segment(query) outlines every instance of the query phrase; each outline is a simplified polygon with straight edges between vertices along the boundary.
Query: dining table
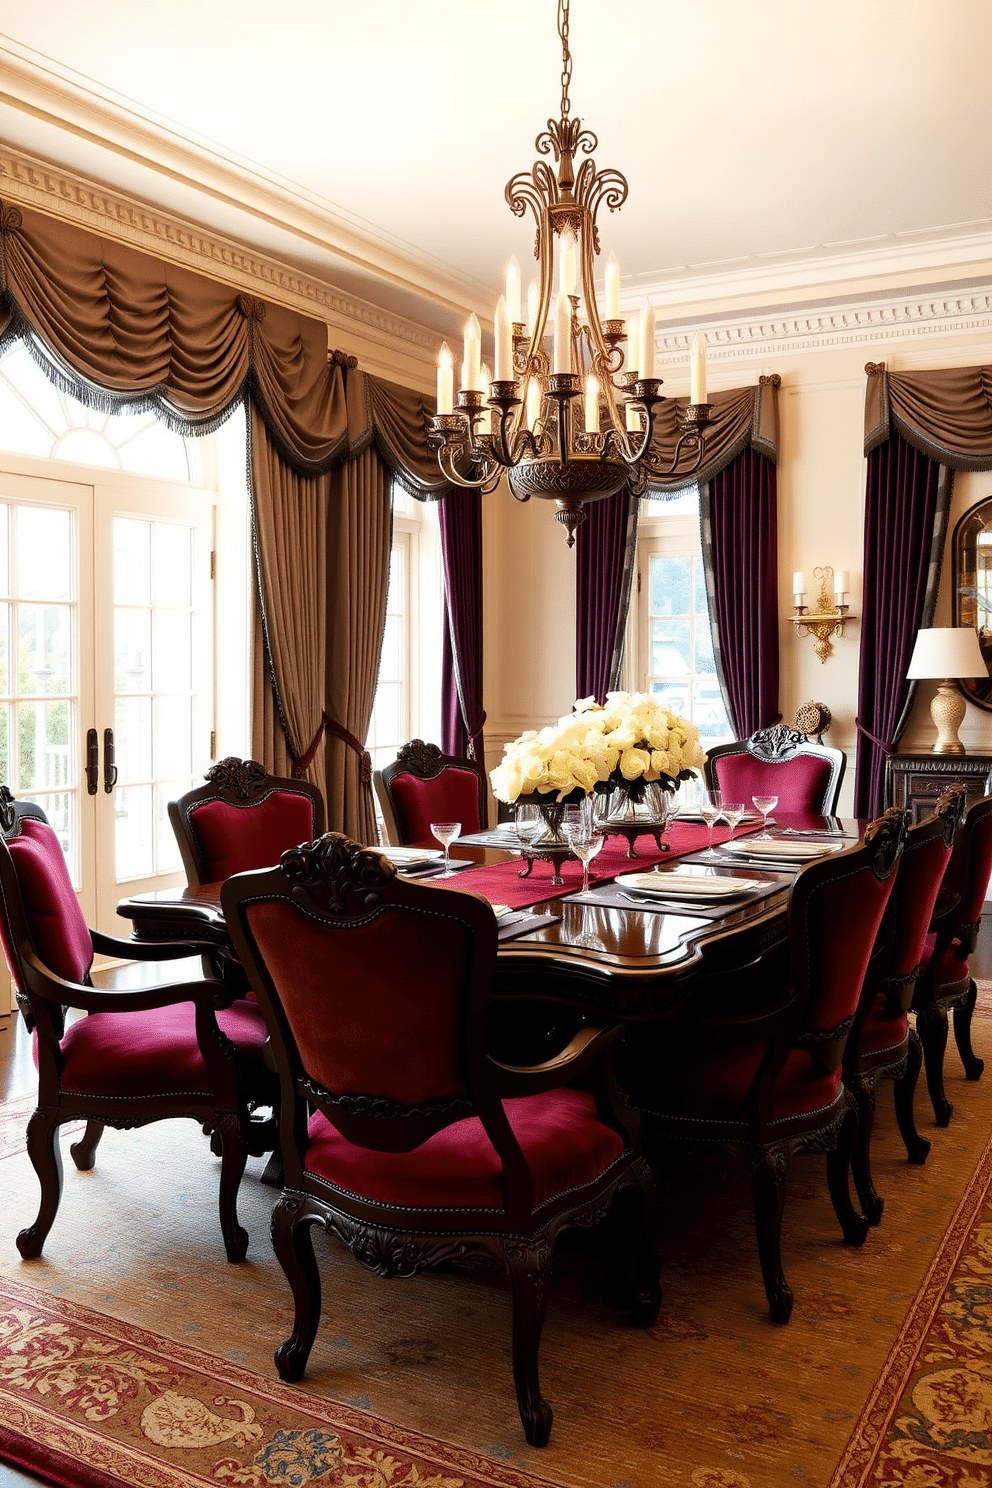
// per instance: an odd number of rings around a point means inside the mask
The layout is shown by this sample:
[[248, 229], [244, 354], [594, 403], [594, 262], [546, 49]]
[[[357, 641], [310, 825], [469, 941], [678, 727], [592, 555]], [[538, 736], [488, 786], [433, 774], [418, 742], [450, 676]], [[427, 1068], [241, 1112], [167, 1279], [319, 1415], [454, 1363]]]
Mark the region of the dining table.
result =
[[[777, 815], [763, 833], [760, 820], [745, 820], [734, 834], [681, 817], [667, 823], [659, 848], [654, 836], [608, 838], [594, 862], [589, 890], [581, 891], [581, 864], [568, 858], [553, 864], [533, 855], [518, 840], [511, 822], [459, 839], [451, 849], [452, 872], [444, 877], [439, 856], [427, 844], [415, 849], [379, 849], [396, 861], [397, 870], [431, 886], [483, 894], [495, 908], [499, 938], [494, 995], [497, 999], [554, 1002], [581, 1014], [637, 1024], [669, 1019], [717, 978], [744, 972], [787, 942], [789, 891], [800, 869], [823, 854], [856, 846], [867, 823], [845, 818]], [[134, 940], [190, 939], [214, 949], [222, 959], [231, 950], [220, 902], [220, 882], [134, 894], [118, 902], [118, 914], [131, 922]]]

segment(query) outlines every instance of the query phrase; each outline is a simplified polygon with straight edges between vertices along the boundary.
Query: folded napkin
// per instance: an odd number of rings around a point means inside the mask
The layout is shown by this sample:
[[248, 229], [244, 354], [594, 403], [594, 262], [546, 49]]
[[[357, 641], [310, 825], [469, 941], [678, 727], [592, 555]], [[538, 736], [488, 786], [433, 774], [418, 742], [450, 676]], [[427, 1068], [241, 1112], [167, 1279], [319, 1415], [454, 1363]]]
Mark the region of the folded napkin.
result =
[[807, 840], [746, 838], [724, 843], [720, 847], [720, 852], [751, 857], [765, 857], [781, 860], [807, 861], [820, 857], [827, 853], [839, 851], [844, 845], [840, 842], [812, 841]]
[[764, 886], [760, 881], [736, 877], [721, 877], [710, 875], [699, 875], [677, 871], [635, 873], [620, 875], [616, 882], [623, 888], [660, 897], [690, 897], [700, 899], [719, 899], [747, 893]]
[[439, 850], [398, 846], [384, 846], [376, 849], [383, 856], [398, 866], [403, 866], [437, 861], [443, 857], [443, 852]]

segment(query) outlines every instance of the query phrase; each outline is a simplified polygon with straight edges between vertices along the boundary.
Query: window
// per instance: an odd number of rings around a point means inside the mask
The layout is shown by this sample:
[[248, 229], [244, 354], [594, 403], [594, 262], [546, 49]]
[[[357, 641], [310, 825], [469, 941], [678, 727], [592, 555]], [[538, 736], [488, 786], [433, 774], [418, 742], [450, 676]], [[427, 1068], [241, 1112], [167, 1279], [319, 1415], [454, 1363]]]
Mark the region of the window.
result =
[[668, 501], [656, 500], [644, 502], [638, 530], [638, 576], [639, 598], [635, 620], [638, 687], [656, 697], [698, 726], [705, 750], [733, 737], [716, 672], [699, 535], [698, 490], [694, 489]]
[[27, 346], [18, 342], [0, 357], [0, 431], [3, 449], [13, 453], [132, 473], [169, 481], [189, 482], [192, 478], [190, 446], [181, 436], [170, 431], [154, 412], [115, 415], [90, 409], [59, 389], [37, 364]]
[[439, 527], [434, 503], [413, 500], [398, 485], [393, 488], [393, 530], [386, 619], [378, 680], [366, 745], [372, 758], [373, 769], [381, 769], [395, 758], [399, 748], [413, 736], [439, 741], [442, 596]]

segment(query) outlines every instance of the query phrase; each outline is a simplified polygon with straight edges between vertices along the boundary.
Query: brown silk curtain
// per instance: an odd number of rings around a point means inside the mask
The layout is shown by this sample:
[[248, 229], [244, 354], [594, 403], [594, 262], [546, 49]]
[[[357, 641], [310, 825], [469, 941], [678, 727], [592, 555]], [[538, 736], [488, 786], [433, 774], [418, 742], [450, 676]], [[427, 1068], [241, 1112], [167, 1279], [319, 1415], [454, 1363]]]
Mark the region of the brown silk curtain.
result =
[[911, 446], [953, 470], [983, 471], [992, 469], [992, 367], [977, 366], [913, 372], [888, 372], [883, 364], [868, 363], [865, 414], [865, 455], [886, 443], [892, 431], [898, 432]]
[[306, 772], [326, 789], [329, 825], [371, 842], [375, 837], [364, 743], [381, 645], [390, 541], [387, 464], [416, 495], [438, 495], [447, 488], [426, 445], [426, 404], [418, 394], [367, 378], [338, 353], [328, 363], [326, 327], [314, 319], [52, 218], [0, 202], [0, 338], [22, 335], [51, 379], [93, 407], [155, 409], [171, 427], [190, 435], [216, 428], [237, 400], [249, 402], [255, 545], [261, 607], [256, 626], [254, 749], [270, 770]]
[[[760, 378], [756, 386], [715, 392], [710, 395], [712, 424], [705, 430], [705, 453], [701, 466], [689, 475], [677, 473], [670, 476], [651, 476], [650, 492], [672, 492], [705, 483], [721, 472], [748, 446], [775, 463], [777, 459], [779, 435], [778, 402], [779, 375]], [[652, 450], [666, 467], [671, 464], [678, 441], [677, 413], [686, 409], [688, 398], [669, 399], [658, 406]], [[679, 464], [683, 471], [690, 460], [684, 453]]]

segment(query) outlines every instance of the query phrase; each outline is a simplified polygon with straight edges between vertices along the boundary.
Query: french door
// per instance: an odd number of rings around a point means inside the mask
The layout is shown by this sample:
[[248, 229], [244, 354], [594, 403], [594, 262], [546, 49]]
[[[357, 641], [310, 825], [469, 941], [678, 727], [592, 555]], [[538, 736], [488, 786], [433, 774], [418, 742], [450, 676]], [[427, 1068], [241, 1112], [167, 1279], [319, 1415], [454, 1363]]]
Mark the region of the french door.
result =
[[214, 509], [210, 493], [112, 473], [77, 482], [0, 471], [0, 774], [16, 795], [38, 801], [59, 835], [87, 921], [110, 933], [122, 933], [114, 909], [121, 896], [182, 882], [181, 863], [166, 812], [168, 800], [201, 780], [210, 758], [214, 711], [212, 579]]

